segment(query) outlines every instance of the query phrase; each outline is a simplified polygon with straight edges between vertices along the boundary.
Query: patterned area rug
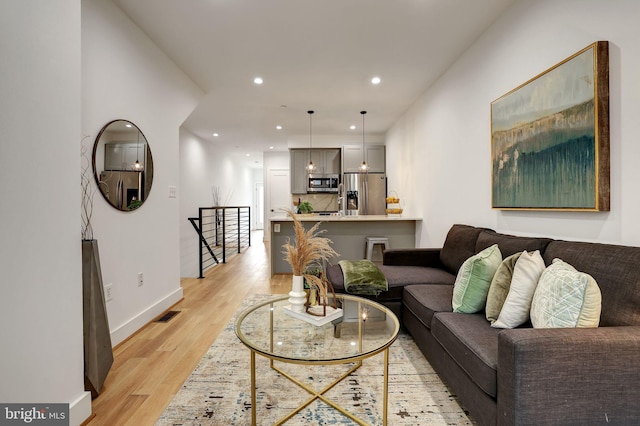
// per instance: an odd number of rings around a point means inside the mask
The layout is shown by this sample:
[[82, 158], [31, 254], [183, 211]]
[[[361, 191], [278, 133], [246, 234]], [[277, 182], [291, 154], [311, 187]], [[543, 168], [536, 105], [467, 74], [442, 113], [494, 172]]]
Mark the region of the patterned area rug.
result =
[[[250, 361], [250, 352], [239, 340], [234, 332], [235, 320], [234, 316], [200, 362], [158, 420], [156, 425], [251, 425]], [[389, 350], [389, 374], [388, 425], [470, 425], [474, 424], [428, 363], [409, 335], [401, 333]], [[360, 368], [329, 391], [325, 395], [345, 408], [354, 415], [373, 425], [382, 425], [383, 353], [364, 360]], [[284, 417], [309, 398], [309, 394], [270, 368], [267, 358], [256, 355], [257, 397], [257, 417], [259, 425], [271, 425]], [[321, 401], [314, 401], [288, 421], [285, 425], [356, 425], [353, 421]], [[278, 363], [278, 367], [318, 390], [347, 370], [350, 365], [312, 366]], [[244, 301], [238, 312], [269, 297], [265, 295], [254, 295]]]

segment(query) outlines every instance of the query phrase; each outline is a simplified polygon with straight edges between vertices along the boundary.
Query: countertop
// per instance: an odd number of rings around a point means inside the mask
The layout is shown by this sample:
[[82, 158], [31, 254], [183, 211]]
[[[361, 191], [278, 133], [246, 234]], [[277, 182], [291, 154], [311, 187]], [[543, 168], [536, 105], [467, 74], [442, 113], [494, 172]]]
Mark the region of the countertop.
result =
[[[422, 221], [422, 218], [408, 216], [368, 215], [354, 215], [348, 216], [326, 215], [316, 215], [313, 214], [309, 215], [297, 215], [298, 220], [304, 222], [310, 221], [315, 222], [366, 222], [395, 221]], [[293, 220], [290, 216], [281, 216], [279, 217], [273, 217], [269, 219], [272, 222], [289, 222]]]

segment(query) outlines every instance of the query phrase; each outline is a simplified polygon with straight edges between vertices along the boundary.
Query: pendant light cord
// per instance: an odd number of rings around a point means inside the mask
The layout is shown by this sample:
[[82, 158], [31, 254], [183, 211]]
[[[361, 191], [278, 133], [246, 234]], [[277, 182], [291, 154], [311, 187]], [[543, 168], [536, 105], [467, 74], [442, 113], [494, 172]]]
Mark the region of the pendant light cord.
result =
[[365, 159], [366, 155], [365, 146], [365, 115], [368, 111], [361, 111], [362, 119], [362, 157], [363, 159], [361, 167], [360, 167], [362, 171], [366, 171], [368, 170], [368, 166], [366, 163]]
[[308, 110], [310, 111], [307, 111], [309, 115], [309, 130], [310, 138], [309, 136], [310, 146], [310, 150], [312, 147], [312, 114], [314, 114], [314, 111], [312, 110]]
[[307, 172], [309, 173], [313, 171], [315, 167], [312, 161], [311, 160], [312, 138], [312, 116], [314, 113], [313, 109], [306, 112], [309, 114], [309, 149], [310, 147], [309, 156], [309, 163], [307, 167]]

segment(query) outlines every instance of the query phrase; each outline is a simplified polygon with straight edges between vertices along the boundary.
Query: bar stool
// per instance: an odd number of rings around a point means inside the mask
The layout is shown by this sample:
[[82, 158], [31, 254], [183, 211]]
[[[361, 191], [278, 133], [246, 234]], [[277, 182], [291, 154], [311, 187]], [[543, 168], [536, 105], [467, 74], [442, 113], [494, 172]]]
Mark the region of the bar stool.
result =
[[373, 251], [374, 245], [383, 245], [385, 250], [390, 249], [389, 241], [387, 237], [366, 237], [366, 260], [372, 260], [373, 256]]

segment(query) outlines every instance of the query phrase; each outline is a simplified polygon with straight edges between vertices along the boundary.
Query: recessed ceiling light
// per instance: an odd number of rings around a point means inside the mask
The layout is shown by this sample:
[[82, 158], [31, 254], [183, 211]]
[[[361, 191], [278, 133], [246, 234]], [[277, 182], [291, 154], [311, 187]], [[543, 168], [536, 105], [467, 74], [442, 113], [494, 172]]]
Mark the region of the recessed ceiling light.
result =
[[351, 130], [355, 130], [356, 128], [356, 126], [355, 125], [351, 125], [350, 128]]
[[260, 77], [255, 77], [254, 80], [253, 80], [255, 84], [259, 85], [263, 84], [263, 79]]
[[271, 150], [274, 149], [274, 146], [269, 146], [270, 151]]
[[276, 128], [278, 130], [282, 130], [282, 126], [281, 125], [277, 125]]
[[248, 153], [244, 155], [246, 155], [246, 157], [248, 157], [250, 156], [250, 153]]
[[214, 137], [218, 137], [219, 135], [219, 134], [215, 132], [212, 134]]
[[375, 85], [380, 84], [381, 82], [381, 78], [376, 76], [371, 79], [371, 83]]

